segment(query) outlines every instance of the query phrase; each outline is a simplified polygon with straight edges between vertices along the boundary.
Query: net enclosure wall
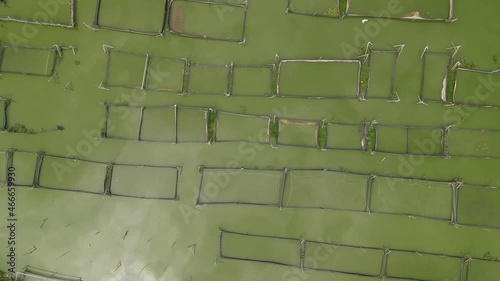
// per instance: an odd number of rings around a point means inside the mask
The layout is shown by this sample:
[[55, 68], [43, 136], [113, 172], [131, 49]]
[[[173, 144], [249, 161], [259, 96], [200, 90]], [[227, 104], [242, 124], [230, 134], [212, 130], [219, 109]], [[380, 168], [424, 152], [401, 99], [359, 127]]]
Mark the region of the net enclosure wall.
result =
[[122, 31], [147, 35], [163, 35], [166, 24], [167, 1], [163, 0], [145, 0], [141, 1], [127, 0], [97, 0], [97, 4], [94, 22], [94, 25], [100, 28], [118, 31]]
[[174, 105], [170, 106], [157, 106], [145, 107], [121, 105], [109, 104], [105, 104], [105, 126], [102, 130], [102, 134], [103, 138], [152, 142], [180, 143], [185, 142], [208, 142], [207, 119], [208, 109], [199, 107], [187, 107]]
[[345, 171], [321, 169], [286, 169], [224, 168], [200, 167], [201, 173], [200, 187], [197, 205], [232, 205], [243, 204], [295, 209], [299, 208], [323, 210], [332, 210], [375, 214], [407, 216], [449, 222], [455, 225], [474, 226], [489, 229], [500, 229], [500, 209], [496, 203], [500, 198], [500, 191], [495, 187], [479, 186], [461, 182], [432, 179], [423, 179], [358, 173]]
[[4, 183], [9, 167], [16, 167], [16, 186], [54, 190], [77, 192], [91, 194], [117, 196], [144, 199], [178, 200], [177, 190], [180, 167], [174, 166], [161, 166], [130, 164], [118, 164], [64, 157], [24, 151], [7, 150], [0, 153], [0, 167], [3, 171], [0, 175], [0, 181]]
[[311, 16], [320, 17], [335, 18], [339, 18], [341, 15], [339, 0], [318, 0], [314, 1], [304, 0], [288, 0], [287, 13], [294, 14]]
[[177, 194], [179, 171], [179, 167], [149, 166], [144, 166], [120, 164], [109, 166], [108, 164], [109, 174], [109, 178], [107, 194], [124, 197], [145, 199], [178, 200]]
[[367, 91], [365, 97], [368, 98], [378, 98], [392, 100], [395, 93], [395, 82], [397, 61], [399, 56], [398, 50], [375, 50], [371, 49], [369, 55], [369, 71]]
[[0, 73], [20, 74], [38, 76], [49, 77], [53, 75], [55, 71], [58, 55], [58, 51], [57, 47], [44, 48], [24, 46], [6, 45], [1, 44], [0, 47]]
[[246, 29], [247, 6], [246, 2], [240, 4], [232, 2], [197, 1], [195, 0], [170, 0], [168, 8], [168, 18], [167, 22], [169, 32], [176, 34], [193, 38], [197, 38], [237, 42], [244, 42]]
[[188, 70], [188, 61], [185, 59], [179, 59], [151, 56], [147, 54], [130, 53], [126, 52], [111, 50], [107, 50], [107, 62], [105, 79], [102, 84], [105, 88], [115, 87], [139, 89], [153, 91], [171, 92], [180, 94], [185, 92], [184, 86], [185, 84], [185, 77]]
[[500, 108], [500, 90], [494, 85], [499, 85], [500, 81], [500, 71], [497, 70], [493, 71], [474, 70], [462, 68], [458, 68], [457, 70], [454, 90], [453, 95], [453, 102], [458, 105], [469, 106], [483, 107]]
[[40, 1], [34, 0], [14, 1], [8, 0], [6, 4], [0, 5], [0, 20], [39, 25], [52, 26], [68, 28], [74, 28], [76, 24], [75, 19], [75, 0], [59, 1]]
[[216, 142], [247, 142], [268, 144], [271, 142], [270, 133], [270, 128], [272, 120], [271, 116], [251, 115], [241, 114], [219, 111], [217, 111], [217, 115], [215, 123]]
[[431, 127], [422, 127], [404, 126], [381, 124], [375, 124], [375, 151], [380, 152], [398, 154], [420, 155], [439, 156], [445, 156], [445, 128]]
[[197, 202], [197, 205], [217, 204], [235, 204], [260, 205], [279, 206], [284, 176], [284, 171], [276, 170], [263, 170], [240, 168], [242, 169], [210, 168], [202, 168], [199, 194]]
[[0, 114], [0, 131], [4, 131], [8, 129], [9, 125], [8, 111], [9, 111], [10, 100], [2, 97], [0, 97], [0, 108], [2, 108], [2, 112]]
[[[495, 276], [494, 274], [500, 272], [500, 263], [496, 261], [490, 261], [463, 256], [450, 255], [439, 253], [420, 252], [412, 250], [353, 245], [341, 244], [330, 241], [317, 241], [300, 238], [285, 237], [237, 232], [221, 229], [220, 234], [220, 257], [238, 262], [257, 262], [267, 264], [271, 266], [275, 265], [288, 266], [308, 270], [331, 272], [363, 277], [370, 277], [395, 280], [452, 280], [456, 281], [471, 280], [484, 280], [475, 278], [481, 277], [481, 269], [485, 272], [487, 276]], [[316, 258], [321, 251], [321, 259]]]
[[[296, 208], [325, 209], [349, 211], [423, 216], [421, 217], [434, 218], [433, 212], [441, 214], [440, 219], [451, 221], [452, 205], [452, 187], [446, 183], [386, 177], [341, 171], [323, 170], [287, 170], [223, 169], [203, 168], [200, 190], [200, 204], [206, 203], [213, 204], [239, 204], [244, 203], [256, 205], [278, 206], [282, 208]], [[211, 194], [215, 194], [216, 198], [204, 198]], [[379, 197], [372, 198], [373, 189]], [[426, 212], [422, 211], [420, 204], [426, 207]], [[404, 202], [399, 202], [399, 197], [404, 198]]]
[[360, 82], [361, 60], [317, 59], [315, 60], [281, 60], [279, 64], [276, 95], [284, 97], [321, 98], [359, 98]]
[[388, 0], [347, 0], [347, 7], [346, 16], [354, 16], [380, 18], [387, 18], [411, 20], [423, 20], [446, 21], [452, 21], [454, 18], [454, 0], [421, 0], [417, 1], [409, 0], [394, 1]]
[[435, 52], [425, 51], [422, 58], [423, 62], [421, 81], [420, 99], [424, 101], [445, 102], [447, 101], [447, 92], [448, 78], [452, 65], [452, 54], [447, 52]]

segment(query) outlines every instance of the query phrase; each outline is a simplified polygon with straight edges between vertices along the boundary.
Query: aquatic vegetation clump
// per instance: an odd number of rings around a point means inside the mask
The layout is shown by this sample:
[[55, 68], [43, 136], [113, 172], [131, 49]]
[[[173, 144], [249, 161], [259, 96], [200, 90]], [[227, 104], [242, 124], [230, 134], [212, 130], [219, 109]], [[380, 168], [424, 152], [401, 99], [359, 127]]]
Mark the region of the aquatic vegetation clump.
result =
[[215, 125], [217, 113], [215, 109], [209, 108], [207, 114], [207, 135], [209, 143], [213, 143], [215, 140]]
[[343, 16], [347, 14], [347, 1], [349, 0], [338, 0], [339, 2], [339, 10], [340, 16]]
[[327, 141], [327, 124], [324, 119], [319, 123], [318, 132], [318, 147], [319, 149], [323, 149], [326, 147]]
[[35, 133], [33, 129], [30, 129], [26, 127], [26, 126], [22, 124], [17, 123], [13, 125], [8, 127], [6, 130], [8, 132], [14, 133], [29, 134], [33, 134]]
[[360, 85], [359, 94], [363, 97], [368, 88], [369, 74], [369, 64], [370, 48], [371, 50], [369, 43], [368, 45], [361, 48], [359, 54], [358, 53], [358, 58], [361, 64], [360, 75]]
[[276, 143], [278, 139], [279, 131], [279, 122], [276, 117], [272, 117], [274, 118], [271, 120], [269, 131], [270, 136], [274, 141]]
[[370, 152], [375, 151], [376, 141], [376, 134], [375, 125], [372, 123], [371, 122], [367, 129], [366, 136], [366, 151]]

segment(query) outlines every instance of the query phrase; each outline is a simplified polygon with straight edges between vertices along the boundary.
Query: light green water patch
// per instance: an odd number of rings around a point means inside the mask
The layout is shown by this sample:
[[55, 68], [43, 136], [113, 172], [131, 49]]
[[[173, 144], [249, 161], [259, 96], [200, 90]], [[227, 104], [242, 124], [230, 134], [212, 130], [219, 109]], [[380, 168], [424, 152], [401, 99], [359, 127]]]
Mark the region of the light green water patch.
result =
[[72, 21], [70, 20], [71, 10], [71, 3], [74, 1], [47, 1], [28, 0], [24, 1], [7, 1], [6, 5], [0, 5], [0, 19], [8, 18], [8, 17], [17, 19], [43, 23], [54, 23], [66, 25], [70, 25]]
[[198, 37], [218, 38], [219, 39], [240, 41], [244, 38], [246, 15], [246, 9], [244, 6], [232, 5], [228, 5], [225, 3], [217, 4], [198, 1], [180, 1], [176, 0], [171, 3], [169, 14], [169, 25], [171, 30], [177, 33], [185, 34]]
[[189, 77], [188, 92], [192, 94], [217, 94], [222, 95], [227, 94], [228, 81], [229, 75], [229, 68], [225, 65], [191, 65]]
[[239, 169], [215, 169], [203, 168], [202, 172], [203, 176], [198, 197], [198, 203], [205, 204], [243, 204], [266, 205], [271, 205], [278, 206], [280, 199], [280, 195], [282, 176], [282, 171], [265, 170]]
[[165, 1], [151, 0], [134, 1], [132, 0], [100, 0], [97, 13], [98, 17], [97, 22], [99, 26], [117, 29], [128, 30], [139, 32], [158, 33], [158, 34], [162, 33], [165, 20]]
[[140, 139], [146, 141], [174, 142], [176, 141], [176, 113], [177, 109], [173, 107], [168, 107], [164, 108], [145, 108], [144, 113]]
[[208, 142], [208, 138], [207, 117], [208, 111], [207, 109], [189, 108], [179, 108], [177, 114], [177, 142]]
[[451, 220], [453, 195], [451, 183], [435, 182], [422, 180], [400, 179], [385, 177], [375, 177], [371, 184], [370, 210], [376, 212], [394, 214], [410, 215], [448, 220]]
[[272, 66], [241, 66], [235, 65], [233, 69], [232, 89], [231, 94], [233, 96], [272, 96]]
[[326, 171], [305, 171], [295, 170], [287, 173], [283, 199], [283, 207], [291, 207], [328, 209], [364, 211], [366, 206], [366, 198], [367, 176], [356, 175], [345, 173]]
[[95, 193], [103, 193], [106, 174], [106, 165], [79, 160], [75, 160], [64, 158], [45, 156], [42, 163], [40, 174], [40, 186], [54, 189], [58, 189], [74, 191], [81, 191]]
[[391, 99], [394, 93], [393, 92], [394, 77], [393, 75], [395, 71], [395, 61], [397, 58], [397, 52], [393, 51], [371, 51], [369, 61], [369, 79], [367, 92], [366, 97], [369, 98], [382, 98]]
[[39, 48], [31, 47], [9, 46], [3, 45], [0, 49], [1, 54], [0, 67], [0, 72], [44, 76], [51, 76], [54, 70], [56, 62], [57, 53], [54, 48]]
[[110, 106], [108, 115], [106, 133], [106, 137], [115, 138], [134, 140], [138, 139], [138, 137], [142, 112], [141, 108], [134, 107], [118, 106]]
[[451, 54], [445, 53], [436, 53], [426, 52], [423, 57], [423, 62], [424, 64], [422, 76], [421, 93], [421, 98], [425, 100], [442, 101], [446, 101], [446, 93], [447, 79], [451, 61]]
[[328, 135], [326, 148], [342, 149], [346, 149], [361, 150], [362, 148], [361, 141], [363, 137], [364, 133], [364, 124], [343, 124], [329, 123], [327, 126]]
[[270, 141], [269, 128], [271, 120], [270, 116], [245, 115], [222, 112], [217, 112], [216, 131], [216, 141], [245, 141], [265, 143], [269, 143]]
[[456, 82], [454, 97], [454, 102], [461, 104], [474, 105], [478, 106], [482, 105], [489, 106], [500, 106], [500, 90], [496, 86], [500, 81], [500, 74], [496, 74], [489, 72], [482, 72], [464, 69], [457, 69]]
[[111, 194], [122, 196], [140, 198], [165, 199], [177, 199], [177, 168], [163, 167], [138, 166], [114, 165], [112, 175], [111, 190]]
[[279, 264], [299, 266], [300, 262], [300, 243], [298, 239], [288, 239], [247, 235], [227, 232], [223, 231], [221, 239], [221, 254], [223, 257], [237, 259], [275, 263]]
[[500, 190], [493, 188], [483, 188], [465, 185], [460, 187], [458, 195], [459, 197], [458, 202], [457, 221], [462, 224], [474, 225], [488, 227], [500, 227], [500, 206], [498, 203], [500, 199]]
[[399, 278], [425, 280], [439, 280], [460, 281], [461, 267], [462, 262], [461, 258], [457, 258], [437, 255], [424, 254], [413, 252], [392, 251], [388, 256], [387, 265], [387, 275], [391, 277]]
[[[312, 269], [329, 270], [336, 272], [340, 272], [356, 274], [361, 274], [369, 276], [378, 276], [381, 272], [384, 253], [383, 250], [362, 248], [327, 244], [312, 242], [306, 242], [305, 249], [305, 258], [307, 262], [308, 258], [317, 262], [312, 264]], [[311, 265], [306, 264], [306, 266], [311, 267]]]
[[13, 161], [12, 166], [16, 168], [16, 184], [19, 185], [32, 186], [34, 180], [35, 172], [37, 161], [37, 156], [35, 153], [15, 152], [13, 155]]
[[469, 262], [469, 266], [467, 278], [468, 281], [475, 281], [492, 280], [496, 280], [500, 274], [500, 263], [498, 262], [487, 261], [479, 260], [473, 260]]
[[308, 147], [318, 147], [318, 130], [319, 124], [318, 122], [284, 119], [279, 119], [278, 145], [279, 144]]
[[375, 151], [387, 152], [402, 153], [407, 153], [408, 137], [408, 128], [404, 127], [394, 127], [376, 125], [376, 144]]
[[168, 92], [181, 93], [183, 89], [185, 72], [186, 72], [186, 61], [182, 60], [171, 59], [165, 58], [151, 58], [150, 64], [148, 69], [147, 78], [147, 89], [154, 91], [164, 91]]
[[500, 138], [500, 131], [490, 131], [459, 129], [449, 129], [448, 146], [450, 155], [460, 155], [480, 157], [496, 156], [500, 156], [500, 146], [498, 146]]
[[312, 15], [316, 16], [339, 17], [339, 7], [338, 0], [321, 0], [317, 1], [301, 0], [290, 0], [288, 9], [289, 7], [290, 12], [295, 13]]
[[438, 155], [444, 153], [442, 146], [443, 134], [443, 129], [423, 128], [411, 128], [409, 133], [408, 152], [412, 154]]
[[388, 0], [348, 0], [349, 5], [348, 14], [372, 16], [376, 17], [381, 16], [394, 18], [415, 16], [427, 19], [447, 19], [449, 16], [449, 6], [450, 0], [421, 0], [417, 1], [409, 0], [402, 0], [398, 1]]
[[356, 98], [358, 93], [360, 62], [356, 60], [285, 60], [280, 62], [278, 85], [279, 89], [278, 94], [282, 96], [311, 97], [346, 98]]

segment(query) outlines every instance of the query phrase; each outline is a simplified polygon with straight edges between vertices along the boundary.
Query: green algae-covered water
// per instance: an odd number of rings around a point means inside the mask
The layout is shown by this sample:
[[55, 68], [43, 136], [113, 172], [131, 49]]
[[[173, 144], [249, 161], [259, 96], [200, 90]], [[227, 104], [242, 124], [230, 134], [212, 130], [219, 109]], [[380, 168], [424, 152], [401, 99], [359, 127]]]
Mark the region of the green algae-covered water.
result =
[[[287, 0], [252, 0], [221, 6], [175, 0], [166, 26], [181, 34], [161, 33], [165, 3], [103, 0], [96, 23], [96, 1], [27, 1], [25, 5], [9, 0], [0, 7], [0, 16], [70, 25], [69, 10], [74, 3], [75, 28], [1, 21], [0, 40], [7, 46], [2, 53], [0, 96], [8, 102], [6, 131], [0, 134], [0, 166], [16, 168], [16, 272], [36, 268], [91, 280], [192, 280], [196, 281], [319, 280], [359, 281], [366, 280], [496, 280], [500, 279], [499, 203], [497, 170], [500, 166], [498, 108], [466, 106], [462, 103], [497, 106], [497, 76], [458, 70], [454, 105], [442, 103], [451, 54], [468, 61], [461, 66], [491, 72], [498, 68], [500, 28], [496, 21], [500, 5], [492, 0], [453, 2], [453, 22], [362, 17], [326, 18], [287, 13]], [[394, 16], [411, 16], [419, 8], [421, 17], [448, 18], [447, 5], [412, 1], [376, 1], [372, 4], [351, 0], [349, 14], [383, 14], [395, 10]], [[8, 188], [0, 189], [0, 213], [2, 218], [0, 270], [10, 270]], [[372, 43], [368, 81], [359, 63], [320, 63], [320, 68], [292, 60], [354, 60], [368, 41]], [[230, 41], [190, 38], [189, 32], [234, 39]], [[317, 6], [296, 0], [295, 8], [313, 14]], [[321, 121], [326, 123], [326, 145], [321, 146]], [[373, 120], [377, 145], [366, 131]], [[22, 127], [39, 133], [24, 134], [8, 132]], [[359, 80], [367, 95], [356, 93]], [[329, 4], [318, 0], [318, 7], [330, 10]], [[40, 49], [26, 53], [22, 45]], [[2, 173], [0, 181], [8, 182], [8, 173]], [[28, 72], [38, 75], [15, 74], [8, 72]], [[215, 120], [209, 108], [218, 110]], [[119, 28], [140, 33], [111, 30]]]

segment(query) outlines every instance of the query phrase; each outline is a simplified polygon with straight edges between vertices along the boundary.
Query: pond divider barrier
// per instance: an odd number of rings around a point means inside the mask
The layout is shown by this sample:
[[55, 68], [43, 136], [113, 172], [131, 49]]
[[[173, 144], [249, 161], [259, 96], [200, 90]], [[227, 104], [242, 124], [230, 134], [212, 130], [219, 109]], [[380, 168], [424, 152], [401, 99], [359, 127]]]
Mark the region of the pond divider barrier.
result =
[[276, 207], [282, 209], [306, 209], [327, 210], [373, 214], [406, 216], [413, 219], [418, 218], [436, 220], [449, 223], [456, 226], [480, 227], [486, 229], [500, 229], [500, 207], [495, 203], [500, 197], [500, 191], [495, 187], [475, 185], [452, 180], [452, 181], [371, 174], [328, 169], [304, 169], [270, 168], [266, 169], [209, 167], [201, 166], [199, 170], [201, 174], [199, 190], [196, 206], [213, 205], [246, 205]]
[[[382, 279], [393, 278], [411, 280], [455, 280], [459, 281], [474, 280], [473, 277], [485, 275], [495, 277], [500, 270], [500, 262], [481, 258], [474, 258], [467, 255], [463, 256], [425, 252], [414, 250], [344, 244], [327, 241], [319, 241], [309, 240], [302, 237], [298, 238], [245, 233], [219, 229], [219, 256], [224, 259], [246, 262], [255, 262], [296, 268], [300, 270], [321, 271], [364, 277], [373, 277]], [[321, 250], [321, 259], [316, 257]]]
[[[178, 200], [178, 182], [182, 166], [166, 166], [119, 163], [112, 163], [51, 155], [41, 152], [36, 152], [9, 150], [4, 150], [5, 168], [1, 178], [7, 175], [7, 167], [16, 166], [19, 179], [17, 186], [39, 189], [53, 190], [119, 197], [124, 197], [140, 199], [165, 200]], [[143, 188], [136, 188], [142, 184]]]

